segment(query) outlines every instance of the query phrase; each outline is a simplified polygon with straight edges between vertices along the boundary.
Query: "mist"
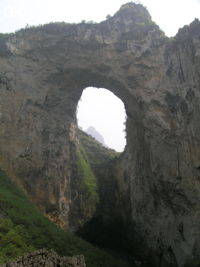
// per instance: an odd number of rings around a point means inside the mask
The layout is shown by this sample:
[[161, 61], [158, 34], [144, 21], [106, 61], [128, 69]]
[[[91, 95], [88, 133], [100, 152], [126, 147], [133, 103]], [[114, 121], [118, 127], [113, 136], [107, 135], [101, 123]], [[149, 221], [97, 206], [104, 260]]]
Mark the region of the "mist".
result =
[[86, 131], [91, 125], [103, 136], [106, 147], [112, 148], [119, 152], [123, 151], [126, 143], [125, 132], [126, 113], [123, 102], [111, 92], [108, 90], [104, 89], [90, 88], [85, 89], [80, 100], [78, 104], [77, 111], [77, 115], [78, 123], [79, 127]]

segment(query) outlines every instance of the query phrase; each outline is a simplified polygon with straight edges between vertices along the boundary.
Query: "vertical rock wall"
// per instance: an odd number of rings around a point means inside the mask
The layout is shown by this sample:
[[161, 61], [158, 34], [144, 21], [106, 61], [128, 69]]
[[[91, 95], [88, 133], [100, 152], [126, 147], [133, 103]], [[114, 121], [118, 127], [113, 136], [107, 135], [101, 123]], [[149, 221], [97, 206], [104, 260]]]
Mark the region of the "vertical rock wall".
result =
[[0, 37], [0, 164], [49, 218], [63, 227], [74, 229], [92, 217], [96, 203], [92, 203], [89, 212], [83, 209], [87, 204], [87, 198], [78, 186], [84, 178], [77, 175], [77, 145], [76, 106], [84, 88], [90, 86], [103, 87], [113, 92], [124, 102], [127, 114], [127, 147], [117, 166], [116, 179], [118, 186], [117, 192], [119, 205], [116, 209], [126, 222], [133, 241], [136, 231], [150, 252], [157, 258], [157, 265], [162, 266], [168, 262], [181, 267], [188, 258], [192, 258], [200, 252], [199, 202], [200, 190], [199, 178], [200, 174], [200, 138], [199, 107], [200, 82], [199, 78], [200, 56], [200, 22], [195, 20], [190, 26], [185, 27], [172, 39], [168, 39], [151, 20], [150, 16], [143, 6], [131, 3], [123, 6], [114, 16], [99, 24], [68, 24], [58, 23], [24, 30], [12, 35]]

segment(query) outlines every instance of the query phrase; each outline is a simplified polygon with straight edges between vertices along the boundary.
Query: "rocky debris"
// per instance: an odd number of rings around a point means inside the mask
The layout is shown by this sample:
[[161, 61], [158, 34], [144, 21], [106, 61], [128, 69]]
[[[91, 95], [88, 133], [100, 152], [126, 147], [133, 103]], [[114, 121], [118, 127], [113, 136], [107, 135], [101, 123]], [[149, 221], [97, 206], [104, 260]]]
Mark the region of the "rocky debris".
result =
[[0, 265], [0, 267], [39, 267], [37, 266], [44, 267], [86, 267], [85, 260], [83, 255], [70, 257], [60, 257], [55, 251], [51, 250], [42, 249], [24, 256], [20, 257], [16, 260], [12, 262], [5, 264]]

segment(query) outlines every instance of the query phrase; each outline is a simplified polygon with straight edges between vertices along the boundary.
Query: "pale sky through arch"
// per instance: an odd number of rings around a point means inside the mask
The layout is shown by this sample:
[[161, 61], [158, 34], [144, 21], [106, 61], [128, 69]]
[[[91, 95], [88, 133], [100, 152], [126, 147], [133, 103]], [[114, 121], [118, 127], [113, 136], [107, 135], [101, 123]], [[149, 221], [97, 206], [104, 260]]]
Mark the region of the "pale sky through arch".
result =
[[126, 144], [125, 131], [126, 114], [123, 102], [117, 97], [113, 93], [106, 89], [89, 87], [84, 90], [78, 104], [77, 111], [77, 117], [79, 126], [84, 130], [92, 126], [104, 137], [105, 144], [109, 147], [114, 149], [119, 152], [123, 151]]

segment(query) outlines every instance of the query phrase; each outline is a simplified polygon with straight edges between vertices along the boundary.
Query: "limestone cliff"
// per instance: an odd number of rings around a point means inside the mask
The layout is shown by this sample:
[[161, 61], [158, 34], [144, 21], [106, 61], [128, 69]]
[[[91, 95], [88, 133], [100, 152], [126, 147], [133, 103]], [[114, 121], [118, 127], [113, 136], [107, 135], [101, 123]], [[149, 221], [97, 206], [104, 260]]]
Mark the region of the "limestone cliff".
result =
[[[170, 39], [165, 37], [162, 31], [152, 22], [149, 14], [143, 6], [130, 3], [125, 5], [112, 17], [98, 24], [73, 24], [57, 23], [19, 31], [15, 34], [0, 37], [0, 164], [23, 189], [48, 217], [63, 227], [74, 229], [91, 218], [95, 210], [96, 201], [91, 204], [89, 210], [85, 210], [88, 199], [79, 186], [83, 178], [81, 175], [77, 176], [77, 153], [78, 145], [76, 115], [76, 107], [84, 88], [91, 86], [105, 88], [111, 91], [124, 102], [127, 115], [127, 145], [123, 154], [116, 163], [116, 190], [110, 191], [117, 199], [113, 208], [124, 221], [129, 234], [129, 239], [135, 242], [137, 247], [154, 262], [154, 266], [166, 266], [170, 264], [180, 266], [200, 253], [200, 212], [199, 208], [200, 200], [200, 109], [200, 23], [197, 19], [190, 25], [181, 29], [175, 37]], [[136, 240], [144, 240], [142, 244]]]

